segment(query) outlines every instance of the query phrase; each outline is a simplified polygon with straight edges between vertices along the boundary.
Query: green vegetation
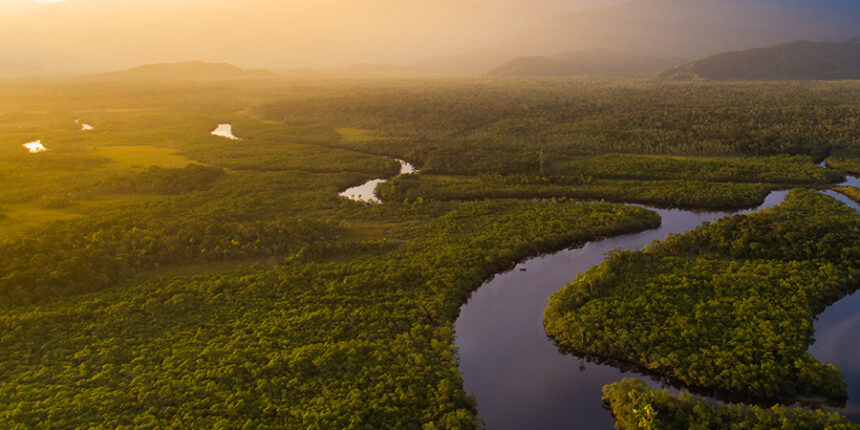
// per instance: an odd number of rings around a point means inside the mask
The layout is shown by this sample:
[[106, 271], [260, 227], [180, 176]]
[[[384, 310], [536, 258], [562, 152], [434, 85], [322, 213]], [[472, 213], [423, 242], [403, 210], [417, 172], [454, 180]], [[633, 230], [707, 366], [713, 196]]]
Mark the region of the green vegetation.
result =
[[[601, 237], [656, 227], [661, 219], [648, 210], [604, 202], [580, 203], [569, 198], [704, 208], [755, 206], [772, 189], [794, 185], [828, 187], [839, 174], [814, 167], [835, 145], [847, 148], [860, 137], [856, 122], [860, 89], [856, 84], [674, 85], [621, 81], [370, 80], [344, 81], [235, 80], [129, 81], [29, 81], [0, 86], [0, 246], [0, 422], [11, 428], [49, 427], [360, 428], [475, 428], [474, 403], [462, 389], [453, 342], [453, 323], [465, 299], [487, 278], [526, 257]], [[795, 298], [785, 305], [807, 306], [806, 297], [823, 307], [837, 290], [844, 292], [843, 263], [775, 260], [774, 270], [809, 281], [823, 279], [830, 290]], [[365, 205], [339, 198], [337, 193], [368, 180], [396, 175], [399, 167], [392, 156], [422, 167], [422, 174], [397, 178], [381, 188], [384, 205]], [[825, 375], [838, 385], [838, 374], [801, 357], [798, 365], [814, 374], [795, 378], [801, 384]], [[783, 333], [792, 342], [809, 337], [807, 314]], [[218, 123], [231, 123], [239, 142], [209, 135]], [[48, 152], [29, 154], [20, 145], [41, 138]], [[729, 277], [719, 261], [700, 269]], [[831, 222], [830, 209], [809, 219]], [[785, 229], [807, 233], [816, 222]], [[97, 128], [83, 133], [76, 118]], [[854, 231], [839, 224], [838, 239]]]
[[674, 396], [664, 391], [656, 391], [649, 389], [645, 383], [633, 378], [628, 378], [604, 388], [604, 401], [610, 408], [616, 420], [616, 425], [619, 430], [662, 429], [666, 430], [743, 428], [752, 429], [814, 430], [818, 429], [841, 430], [860, 429], [858, 425], [852, 423], [837, 413], [829, 413], [821, 411], [787, 407], [778, 405], [768, 409], [756, 406], [737, 404], [728, 405], [720, 403], [716, 403], [684, 393]]
[[107, 158], [114, 163], [113, 167], [122, 168], [158, 167], [175, 168], [183, 168], [194, 161], [178, 154], [176, 150], [167, 148], [150, 146], [142, 145], [144, 146], [97, 146], [93, 154]]
[[154, 166], [144, 171], [128, 176], [120, 176], [109, 179], [94, 186], [94, 190], [107, 193], [131, 194], [140, 193], [167, 194], [178, 194], [203, 190], [209, 188], [213, 182], [222, 177], [224, 173], [223, 169], [191, 164], [181, 169], [171, 169]]
[[833, 189], [834, 190], [848, 197], [854, 201], [860, 203], [860, 188], [854, 187], [838, 187]]
[[[402, 232], [413, 239], [401, 246], [367, 243], [355, 243], [334, 262], [335, 253], [298, 252], [272, 267], [251, 268], [239, 272], [127, 283], [99, 295], [5, 309], [0, 316], [0, 361], [7, 367], [0, 385], [0, 399], [9, 406], [0, 416], [1, 421], [26, 426], [146, 425], [322, 427], [448, 428], [471, 427], [475, 421], [470, 402], [462, 393], [453, 350], [451, 324], [460, 304], [483, 279], [524, 257], [593, 238], [654, 227], [660, 218], [642, 209], [605, 204], [498, 201], [448, 206], [445, 216]], [[164, 254], [176, 244], [189, 243], [184, 237], [173, 240], [162, 231], [140, 232], [152, 254], [127, 256], [134, 266], [157, 263], [161, 255], [174, 262], [183, 261], [183, 254]], [[90, 279], [75, 277], [75, 273], [108, 273], [117, 260], [85, 256], [80, 263], [103, 264], [63, 276], [70, 288], [94, 285]], [[126, 240], [127, 230], [84, 247], [62, 238], [44, 238], [77, 250]], [[231, 237], [240, 226], [230, 231], [210, 231], [204, 238]], [[195, 223], [170, 227], [167, 231], [194, 232]], [[426, 210], [410, 205], [390, 209], [405, 214]], [[21, 262], [43, 250], [20, 249]], [[43, 291], [27, 290], [15, 293], [38, 299]], [[45, 279], [36, 278], [25, 285], [43, 285]], [[292, 238], [273, 238], [275, 242], [296, 243]], [[329, 236], [324, 239], [330, 244], [339, 242]]]
[[539, 167], [538, 152], [542, 150], [548, 163], [555, 165], [577, 155], [616, 153], [697, 156], [743, 156], [793, 154], [808, 155], [820, 161], [834, 144], [854, 144], [860, 137], [855, 119], [860, 115], [860, 97], [853, 82], [838, 82], [822, 84], [784, 83], [752, 84], [667, 84], [618, 81], [560, 80], [523, 81], [493, 80], [426, 81], [418, 85], [408, 79], [346, 83], [326, 83], [298, 88], [287, 97], [252, 109], [263, 117], [295, 126], [317, 125], [332, 128], [348, 127], [374, 130], [375, 140], [340, 143], [347, 148], [400, 157], [421, 166], [424, 172], [438, 174], [537, 174]]
[[813, 319], [830, 304], [857, 289], [860, 275], [860, 215], [836, 200], [818, 193], [793, 189], [784, 204], [752, 215], [731, 217], [654, 245], [642, 251], [618, 253], [581, 276], [577, 281], [553, 296], [544, 318], [548, 333], [563, 345], [582, 352], [634, 363], [692, 386], [757, 399], [793, 398], [804, 395], [823, 395], [835, 398], [845, 397], [845, 385], [837, 368], [818, 363], [806, 350], [813, 333]]
[[860, 64], [855, 60], [860, 54], [860, 38], [841, 42], [824, 42], [796, 41], [769, 47], [716, 54], [666, 71], [657, 76], [662, 79], [672, 80], [705, 79], [736, 81], [763, 80], [823, 80], [860, 79]]
[[752, 207], [760, 204], [770, 191], [776, 187], [760, 184], [729, 184], [712, 182], [671, 180], [661, 181], [609, 180], [594, 179], [590, 177], [529, 177], [518, 175], [491, 175], [476, 177], [458, 177], [423, 175], [398, 177], [378, 186], [377, 193], [385, 201], [448, 200], [475, 200], [487, 198], [540, 198], [563, 197], [591, 200], [600, 200], [641, 203], [665, 207], [702, 208], [716, 209]]
[[838, 182], [845, 176], [838, 171], [823, 169], [815, 165], [809, 157], [797, 156], [699, 158], [642, 156], [619, 154], [606, 154], [592, 157], [579, 157], [573, 159], [559, 170], [565, 173], [605, 179], [667, 180], [669, 179], [696, 181], [782, 184], [791, 185], [804, 184], [817, 184]]
[[827, 161], [827, 165], [834, 168], [841, 169], [852, 173], [856, 175], [860, 173], [860, 148], [853, 146], [841, 146], [834, 149]]

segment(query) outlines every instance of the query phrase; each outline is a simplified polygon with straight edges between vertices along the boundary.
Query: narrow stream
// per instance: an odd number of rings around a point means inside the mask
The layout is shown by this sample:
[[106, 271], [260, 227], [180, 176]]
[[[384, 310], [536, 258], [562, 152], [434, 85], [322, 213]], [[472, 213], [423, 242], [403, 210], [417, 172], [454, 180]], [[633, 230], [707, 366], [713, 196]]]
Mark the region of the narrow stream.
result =
[[[358, 186], [350, 188], [339, 194], [340, 196], [351, 200], [368, 203], [377, 204], [383, 203], [376, 195], [375, 190], [378, 185], [387, 181], [386, 179], [374, 179]], [[414, 166], [402, 160], [396, 159], [396, 161], [400, 163], [401, 167], [399, 175], [411, 174], [419, 172]]]
[[[489, 429], [614, 429], [614, 422], [609, 412], [602, 408], [602, 387], [628, 376], [635, 376], [648, 382], [652, 387], [672, 389], [652, 377], [606, 365], [592, 363], [577, 357], [561, 353], [545, 333], [542, 320], [548, 297], [575, 279], [577, 275], [602, 262], [609, 251], [616, 249], [638, 250], [656, 240], [662, 240], [670, 233], [684, 233], [702, 224], [728, 215], [753, 212], [782, 203], [788, 191], [777, 191], [770, 194], [759, 208], [737, 212], [703, 212], [649, 208], [662, 216], [664, 222], [658, 229], [591, 242], [581, 248], [568, 250], [527, 260], [511, 271], [497, 275], [478, 289], [463, 308], [455, 325], [461, 370], [466, 392], [476, 395], [479, 415]], [[850, 400], [844, 409], [835, 409], [857, 422], [860, 418], [860, 320], [857, 316], [860, 297], [857, 293], [838, 302], [823, 313], [815, 325], [817, 341], [809, 350], [818, 360], [839, 365], [848, 383]], [[858, 210], [859, 206], [836, 192], [826, 192]], [[860, 180], [853, 178], [841, 185], [859, 185]]]

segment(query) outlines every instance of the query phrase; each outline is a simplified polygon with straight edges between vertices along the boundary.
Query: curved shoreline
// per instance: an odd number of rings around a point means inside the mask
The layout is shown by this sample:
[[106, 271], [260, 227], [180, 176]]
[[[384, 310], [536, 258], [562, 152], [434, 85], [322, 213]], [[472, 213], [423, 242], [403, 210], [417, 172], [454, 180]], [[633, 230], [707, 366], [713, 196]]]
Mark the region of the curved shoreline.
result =
[[[664, 238], [668, 233], [678, 233], [698, 227], [701, 223], [732, 214], [723, 212], [694, 212], [677, 209], [662, 209], [644, 207], [660, 214], [662, 221], [660, 228], [585, 243], [582, 247], [526, 260], [518, 265], [526, 272], [512, 271], [498, 274], [474, 292], [471, 298], [463, 307], [455, 326], [456, 337], [465, 390], [477, 397], [479, 415], [491, 429], [512, 428], [614, 428], [611, 416], [604, 411], [594, 413], [601, 404], [603, 386], [629, 376], [642, 376], [637, 372], [627, 372], [614, 366], [588, 362], [581, 356], [579, 369], [571, 356], [560, 354], [555, 344], [548, 339], [543, 324], [543, 315], [549, 295], [562, 288], [580, 273], [603, 261], [606, 253], [618, 248], [637, 249]], [[768, 196], [765, 203], [756, 208], [736, 213], [746, 213], [780, 204], [788, 191], [775, 191]], [[648, 378], [655, 387], [663, 388], [661, 382]]]
[[375, 204], [381, 204], [382, 200], [377, 197], [375, 192], [376, 188], [379, 184], [387, 182], [391, 178], [403, 175], [418, 173], [418, 170], [411, 164], [400, 159], [393, 159], [401, 164], [401, 168], [398, 174], [392, 177], [383, 179], [372, 179], [364, 183], [354, 187], [349, 188], [338, 194], [342, 197], [354, 201]]
[[[545, 423], [546, 428], [568, 425], [573, 421], [561, 417], [557, 419], [546, 418], [554, 413], [542, 405], [530, 405], [526, 402], [508, 399], [500, 399], [499, 392], [504, 393], [506, 384], [497, 380], [506, 377], [500, 372], [494, 375], [490, 370], [473, 370], [483, 360], [485, 367], [509, 367], [493, 362], [507, 360], [504, 356], [504, 348], [492, 348], [505, 343], [521, 345], [530, 341], [521, 339], [508, 339], [502, 342], [495, 340], [475, 340], [481, 337], [492, 337], [512, 324], [498, 322], [495, 327], [489, 323], [482, 328], [480, 321], [476, 324], [469, 322], [480, 309], [469, 310], [473, 307], [478, 308], [485, 307], [492, 308], [490, 319], [515, 314], [517, 310], [500, 308], [491, 304], [486, 307], [475, 303], [481, 301], [504, 301], [498, 297], [509, 293], [497, 291], [485, 293], [488, 297], [481, 298], [482, 293], [492, 289], [507, 288], [515, 288], [526, 289], [521, 281], [513, 286], [504, 284], [511, 281], [503, 279], [517, 277], [517, 272], [507, 272], [496, 276], [503, 281], [498, 281], [494, 278], [489, 280], [475, 292], [469, 302], [461, 308], [461, 314], [456, 323], [457, 340], [455, 344], [460, 348], [460, 365], [466, 391], [475, 395], [478, 401], [479, 416], [487, 422], [489, 428], [517, 428], [517, 419], [514, 415], [530, 416], [530, 420], [521, 420], [521, 425], [540, 423]], [[635, 363], [628, 363], [609, 357], [603, 357], [575, 354], [565, 356], [569, 360], [563, 365], [569, 368], [575, 367], [575, 363], [571, 363], [569, 358], [576, 357], [581, 361], [580, 369], [595, 368], [597, 373], [610, 374], [615, 376], [605, 379], [606, 383], [616, 382], [626, 375], [635, 376], [646, 376], [650, 385], [656, 388], [687, 391], [724, 401], [766, 405], [781, 403], [806, 407], [844, 408], [844, 401], [840, 399], [829, 399], [820, 401], [816, 399], [760, 399], [696, 387], [690, 387], [665, 375], [645, 369]], [[691, 216], [712, 215], [721, 215], [714, 218], [737, 214], [751, 213], [775, 205], [773, 199], [774, 195], [784, 195], [785, 191], [775, 191], [768, 195], [763, 204], [753, 209], [729, 213], [697, 212], [674, 209], [668, 210], [652, 207], [645, 207], [660, 213], [666, 225], [665, 212], [683, 213]], [[591, 416], [604, 415], [605, 420], [598, 419], [590, 421], [590, 428], [612, 428], [611, 416], [607, 413], [593, 414], [594, 409], [602, 397], [596, 391], [591, 400], [595, 402], [588, 407]], [[571, 409], [581, 394], [574, 391], [579, 390], [588, 391], [588, 387], [584, 387], [573, 378], [567, 382], [576, 390], [561, 394], [567, 403], [559, 406], [560, 409]], [[520, 264], [529, 272], [540, 270], [529, 266], [536, 260], [556, 260], [557, 255], [571, 252], [563, 251], [556, 254], [528, 260]], [[522, 360], [518, 360], [519, 372], [524, 372], [523, 367], [529, 367], [528, 361], [539, 361], [539, 357], [542, 353], [524, 354]], [[553, 342], [547, 342], [546, 332], [542, 332], [542, 341], [552, 345], [555, 355], [565, 351]], [[562, 282], [557, 283], [555, 290], [562, 288], [575, 278], [575, 274], [571, 274]], [[632, 235], [625, 235], [597, 242], [589, 242], [584, 247], [603, 242], [613, 242]], [[541, 389], [522, 385], [518, 390], [533, 391]], [[554, 399], [542, 398], [539, 403], [551, 403]], [[849, 178], [846, 184], [857, 182], [858, 178]], [[542, 324], [543, 306], [537, 318]], [[526, 410], [533, 406], [540, 414]], [[565, 375], [555, 375], [561, 380], [567, 379]], [[557, 387], [550, 387], [548, 391], [561, 390]], [[664, 226], [657, 230], [674, 230]], [[828, 309], [843, 299], [840, 299], [833, 302]], [[512, 404], [520, 411], [511, 411]], [[649, 244], [644, 240], [640, 247]], [[680, 233], [675, 231], [667, 231], [667, 233]], [[523, 383], [524, 378], [516, 378]], [[699, 227], [697, 222], [692, 228]], [[497, 379], [496, 383], [492, 383], [493, 378]], [[511, 351], [515, 356], [519, 352]], [[581, 425], [581, 419], [575, 420]], [[555, 264], [566, 264], [560, 261]], [[480, 351], [488, 346], [488, 350]], [[592, 266], [587, 264], [585, 269]]]
[[[516, 420], [495, 421], [486, 417], [487, 395], [468, 387], [473, 383], [468, 375], [468, 349], [462, 342], [462, 323], [468, 313], [469, 305], [480, 299], [481, 293], [499, 280], [514, 275], [532, 272], [533, 268], [529, 267], [532, 262], [547, 259], [552, 259], [558, 255], [581, 250], [591, 245], [610, 243], [633, 236], [647, 235], [652, 232], [680, 234], [698, 227], [702, 221], [711, 221], [728, 216], [750, 213], [781, 204], [788, 190], [774, 189], [767, 193], [761, 204], [747, 210], [731, 207], [716, 209], [665, 207], [646, 203], [625, 201], [610, 201], [614, 203], [632, 205], [653, 211], [660, 215], [662, 225], [655, 229], [633, 233], [620, 232], [620, 236], [599, 237], [591, 241], [570, 244], [560, 251], [548, 251], [501, 269], [472, 292], [467, 302], [460, 307], [459, 315], [455, 323], [457, 338], [455, 344], [459, 349], [459, 366], [464, 379], [464, 388], [467, 393], [474, 393], [478, 400], [478, 415], [487, 422], [489, 428], [520, 428], [526, 425], [541, 427], [531, 420], [516, 425]], [[545, 303], [540, 308], [541, 341], [552, 345], [555, 355], [567, 360], [566, 366], [571, 368], [569, 358], [576, 357], [581, 360], [580, 370], [587, 368], [585, 364], [619, 374], [599, 384], [600, 389], [606, 384], [618, 381], [626, 375], [635, 376], [646, 376], [651, 386], [678, 391], [685, 391], [719, 401], [754, 404], [769, 406], [780, 403], [817, 407], [844, 407], [844, 401], [834, 399], [807, 401], [796, 399], [760, 399], [701, 387], [689, 386], [672, 377], [644, 368], [637, 364], [610, 357], [603, 357], [566, 350], [553, 342], [546, 342], [547, 338], [541, 322]], [[370, 186], [374, 187], [388, 179], [374, 179], [340, 193], [342, 197], [367, 203], [383, 203], [371, 189], [369, 198], [363, 193], [356, 198], [354, 190]], [[692, 216], [696, 221], [690, 224], [688, 229], [675, 229], [673, 225], [666, 226], [666, 220], [680, 214]], [[500, 355], [490, 353], [487, 359], [479, 360], [479, 367], [493, 366], [492, 361], [499, 359]], [[401, 164], [401, 174], [412, 173], [404, 170], [410, 164], [398, 159]], [[571, 275], [556, 287], [561, 288], [576, 277]], [[491, 318], [498, 320], [504, 312], [491, 312]], [[606, 419], [608, 414], [593, 414], [593, 405], [588, 405], [590, 416], [603, 415]], [[598, 394], [592, 397], [600, 404], [602, 396]], [[825, 187], [810, 186], [805, 188], [813, 188], [823, 192]], [[606, 429], [613, 425], [609, 415]], [[586, 268], [603, 262], [603, 258]], [[637, 245], [641, 247], [651, 242], [647, 241]], [[572, 384], [573, 389], [580, 390], [580, 386]], [[508, 404], [522, 404], [514, 401], [507, 401]], [[516, 271], [516, 266], [523, 266], [520, 272]], [[505, 405], [504, 409], [511, 411], [510, 405]], [[834, 186], [848, 184], [851, 180]], [[562, 396], [557, 398], [564, 400], [569, 398]], [[589, 428], [599, 428], [602, 423], [595, 426]], [[666, 235], [654, 239], [662, 240]], [[529, 389], [521, 385], [520, 390]], [[494, 390], [497, 394], [505, 390]]]

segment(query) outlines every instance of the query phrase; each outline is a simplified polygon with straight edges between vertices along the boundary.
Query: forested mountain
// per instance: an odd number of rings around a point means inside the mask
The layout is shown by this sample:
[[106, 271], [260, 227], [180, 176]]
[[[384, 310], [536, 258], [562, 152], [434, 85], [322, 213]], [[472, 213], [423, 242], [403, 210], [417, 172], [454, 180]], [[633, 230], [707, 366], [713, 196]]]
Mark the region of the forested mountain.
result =
[[821, 42], [799, 41], [763, 48], [723, 53], [704, 58], [661, 73], [660, 78], [674, 80], [699, 78], [717, 80], [817, 80], [860, 79], [860, 38], [841, 42]]
[[233, 65], [224, 63], [209, 63], [198, 61], [191, 62], [151, 64], [111, 73], [96, 75], [100, 78], [140, 79], [145, 80], [153, 79], [158, 80], [184, 79], [191, 80], [251, 79], [270, 77], [276, 74], [263, 70], [245, 70]]
[[660, 57], [601, 50], [586, 50], [554, 55], [550, 57], [537, 56], [529, 57], [519, 57], [491, 70], [488, 74], [498, 76], [531, 76], [536, 77], [559, 76], [646, 76], [680, 63], [681, 59]]
[[629, 3], [577, 12], [557, 17], [520, 34], [507, 43], [494, 47], [453, 56], [433, 58], [419, 63], [415, 67], [438, 72], [471, 73], [489, 70], [517, 57], [554, 54], [560, 52], [599, 49], [630, 52], [665, 57], [697, 58], [725, 51], [751, 48], [800, 39], [835, 40], [858, 36], [858, 31], [853, 26], [860, 14], [855, 6], [836, 5], [811, 10], [812, 5], [819, 5], [808, 0], [778, 3], [768, 0], [741, 1], [735, 0], [714, 1], [694, 0], [634, 0]]

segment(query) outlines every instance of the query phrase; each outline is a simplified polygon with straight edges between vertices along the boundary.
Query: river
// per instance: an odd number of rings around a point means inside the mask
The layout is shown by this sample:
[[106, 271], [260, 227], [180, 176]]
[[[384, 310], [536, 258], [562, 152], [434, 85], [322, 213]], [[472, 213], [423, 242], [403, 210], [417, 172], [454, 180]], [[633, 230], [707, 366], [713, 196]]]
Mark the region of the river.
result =
[[[637, 250], [672, 233], [682, 233], [696, 228], [704, 222], [739, 213], [748, 213], [781, 204], [788, 191], [777, 191], [770, 194], [762, 205], [750, 210], [735, 212], [709, 212], [648, 208], [663, 216], [661, 228], [588, 243], [582, 247], [529, 259], [511, 271], [499, 274], [480, 287], [463, 307], [455, 326], [460, 365], [466, 392], [476, 395], [479, 416], [490, 430], [511, 429], [613, 429], [614, 422], [609, 412], [602, 408], [602, 387], [628, 376], [635, 376], [646, 381], [654, 388], [669, 388], [654, 378], [608, 365], [592, 363], [577, 357], [561, 353], [545, 332], [542, 321], [548, 298], [589, 268], [602, 262], [610, 250], [618, 249]], [[860, 320], [857, 315], [860, 298], [859, 293], [839, 301], [822, 314], [815, 326], [817, 341], [809, 350], [821, 362], [837, 364], [845, 375], [851, 398], [844, 409], [836, 409], [855, 421], [860, 420], [860, 333]], [[860, 206], [833, 192], [826, 192], [859, 210]], [[853, 177], [843, 185], [860, 185], [860, 181]]]
[[[374, 204], [380, 204], [383, 202], [376, 196], [375, 191], [378, 185], [387, 181], [386, 179], [373, 179], [362, 184], [348, 189], [339, 194], [340, 196], [351, 200]], [[412, 165], [400, 159], [394, 159], [402, 166], [398, 174], [400, 175], [413, 174], [419, 171]]]

